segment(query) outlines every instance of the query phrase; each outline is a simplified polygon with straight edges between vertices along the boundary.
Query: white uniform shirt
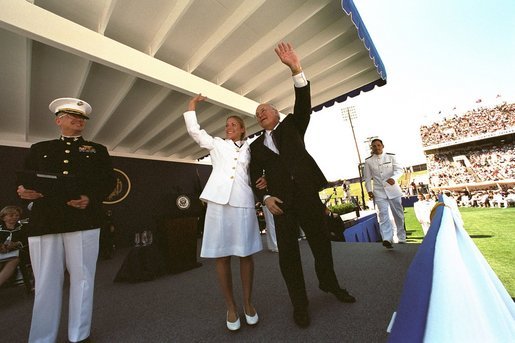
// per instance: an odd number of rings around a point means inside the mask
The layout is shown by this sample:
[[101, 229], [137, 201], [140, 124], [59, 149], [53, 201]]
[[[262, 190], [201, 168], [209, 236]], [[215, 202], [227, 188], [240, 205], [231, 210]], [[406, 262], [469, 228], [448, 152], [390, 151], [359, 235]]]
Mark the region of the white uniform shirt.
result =
[[223, 205], [228, 204], [235, 207], [255, 208], [255, 203], [254, 196], [250, 184], [250, 179], [248, 170], [250, 159], [250, 151], [249, 144], [245, 141], [241, 147], [236, 146], [232, 140], [225, 140], [221, 138], [210, 136], [205, 130], [201, 130], [197, 120], [196, 111], [188, 111], [184, 113], [185, 121], [188, 133], [201, 147], [209, 150], [212, 162], [213, 170], [203, 191], [200, 196], [200, 200], [213, 202]]
[[414, 206], [414, 211], [417, 219], [421, 224], [425, 223], [429, 224], [430, 222], [430, 214], [435, 204], [435, 200], [419, 200], [413, 204]]
[[[394, 154], [386, 153], [379, 155], [372, 155], [365, 160], [364, 172], [365, 186], [368, 192], [373, 192], [375, 198], [391, 199], [402, 196], [402, 191], [396, 180], [403, 174], [403, 169], [397, 161]], [[394, 185], [390, 186], [386, 181], [391, 178], [396, 181]], [[372, 185], [372, 180], [373, 182], [373, 188]]]

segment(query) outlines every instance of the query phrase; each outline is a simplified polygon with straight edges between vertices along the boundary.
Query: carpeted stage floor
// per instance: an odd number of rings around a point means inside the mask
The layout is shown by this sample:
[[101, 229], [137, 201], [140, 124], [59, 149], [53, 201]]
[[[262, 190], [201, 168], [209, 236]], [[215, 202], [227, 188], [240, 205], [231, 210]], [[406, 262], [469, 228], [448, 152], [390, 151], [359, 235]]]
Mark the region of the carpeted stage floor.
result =
[[[407, 269], [418, 248], [416, 244], [395, 245], [395, 250], [388, 251], [379, 243], [349, 243], [333, 242], [333, 252], [336, 272], [342, 286], [347, 288], [358, 300], [355, 304], [340, 304], [334, 297], [319, 290], [314, 271], [312, 256], [306, 241], [300, 241], [306, 284], [310, 301], [311, 326], [306, 329], [297, 328], [292, 319], [292, 308], [278, 267], [277, 254], [265, 250], [255, 255], [254, 303], [261, 319], [257, 327], [242, 326], [240, 332], [232, 333], [225, 328], [225, 316], [224, 303], [219, 291], [212, 260], [199, 259], [203, 266], [183, 273], [164, 276], [152, 281], [137, 283], [114, 283], [113, 280], [129, 250], [118, 250], [113, 260], [99, 260], [97, 273], [92, 333], [93, 342], [234, 342], [385, 342], [387, 338], [386, 328], [398, 303]], [[2, 329], [1, 340], [5, 342], [26, 342], [28, 338], [33, 298], [26, 294], [23, 285], [0, 290], [0, 319]], [[65, 298], [58, 342], [66, 342], [67, 302]], [[232, 259], [236, 298], [241, 300], [241, 288], [239, 282], [239, 268], [237, 260]]]

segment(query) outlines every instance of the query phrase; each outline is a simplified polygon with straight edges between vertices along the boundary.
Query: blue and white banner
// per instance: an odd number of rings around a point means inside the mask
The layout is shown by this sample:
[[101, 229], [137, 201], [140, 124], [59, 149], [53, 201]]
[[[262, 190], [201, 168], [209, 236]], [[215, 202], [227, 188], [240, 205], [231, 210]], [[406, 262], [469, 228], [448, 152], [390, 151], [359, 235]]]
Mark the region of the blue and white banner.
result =
[[463, 227], [463, 222], [454, 200], [443, 196], [439, 199], [444, 205], [436, 208], [428, 233], [420, 247], [408, 271], [400, 301], [388, 342], [515, 342], [515, 304], [506, 290]]

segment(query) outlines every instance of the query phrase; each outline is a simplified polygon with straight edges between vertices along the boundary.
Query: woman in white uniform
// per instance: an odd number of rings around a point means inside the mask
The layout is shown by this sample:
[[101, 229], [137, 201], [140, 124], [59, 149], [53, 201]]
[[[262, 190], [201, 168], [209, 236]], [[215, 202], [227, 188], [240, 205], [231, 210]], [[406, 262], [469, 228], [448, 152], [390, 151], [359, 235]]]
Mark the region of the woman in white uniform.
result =
[[[195, 112], [197, 104], [207, 99], [199, 94], [191, 99], [188, 105], [188, 111], [184, 113], [184, 117], [188, 133], [200, 146], [210, 151], [213, 169], [208, 181], [199, 199], [208, 203], [207, 208], [201, 252], [201, 258], [216, 258], [216, 271], [225, 300], [227, 308], [226, 324], [228, 329], [232, 331], [238, 330], [241, 326], [232, 286], [231, 256], [238, 256], [240, 260], [240, 270], [243, 293], [243, 308], [247, 324], [255, 326], [258, 322], [258, 315], [251, 301], [254, 267], [252, 255], [263, 249], [255, 209], [255, 202], [253, 192], [251, 188], [248, 168], [250, 160], [249, 144], [244, 140], [245, 134], [245, 128], [243, 120], [237, 116], [231, 116], [227, 118], [225, 128], [226, 138], [212, 137], [204, 130], [200, 129]], [[262, 177], [256, 185], [260, 188], [266, 188], [266, 183]]]

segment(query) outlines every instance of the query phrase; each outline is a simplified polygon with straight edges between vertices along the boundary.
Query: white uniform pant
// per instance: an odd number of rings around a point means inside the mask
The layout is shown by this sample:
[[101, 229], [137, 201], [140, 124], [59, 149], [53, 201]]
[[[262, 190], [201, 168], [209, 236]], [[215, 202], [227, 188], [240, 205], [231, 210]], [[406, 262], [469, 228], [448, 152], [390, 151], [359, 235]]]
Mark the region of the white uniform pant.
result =
[[380, 228], [382, 239], [388, 241], [393, 242], [394, 231], [392, 223], [390, 219], [389, 213], [389, 209], [391, 210], [397, 230], [397, 237], [399, 241], [406, 241], [406, 232], [404, 226], [404, 211], [402, 205], [401, 197], [391, 199], [383, 198], [375, 198], [375, 202], [378, 209], [379, 220]]
[[277, 241], [275, 229], [275, 224], [274, 220], [273, 215], [268, 209], [266, 206], [262, 206], [263, 211], [265, 220], [266, 228], [267, 246], [269, 250], [274, 251], [278, 251]]
[[100, 229], [29, 237], [29, 249], [35, 280], [35, 296], [29, 342], [52, 343], [56, 342], [60, 322], [65, 268], [70, 273], [70, 283], [68, 334], [68, 339], [73, 342], [79, 341], [88, 337], [90, 333], [93, 304], [94, 280], [99, 248], [99, 237]]

